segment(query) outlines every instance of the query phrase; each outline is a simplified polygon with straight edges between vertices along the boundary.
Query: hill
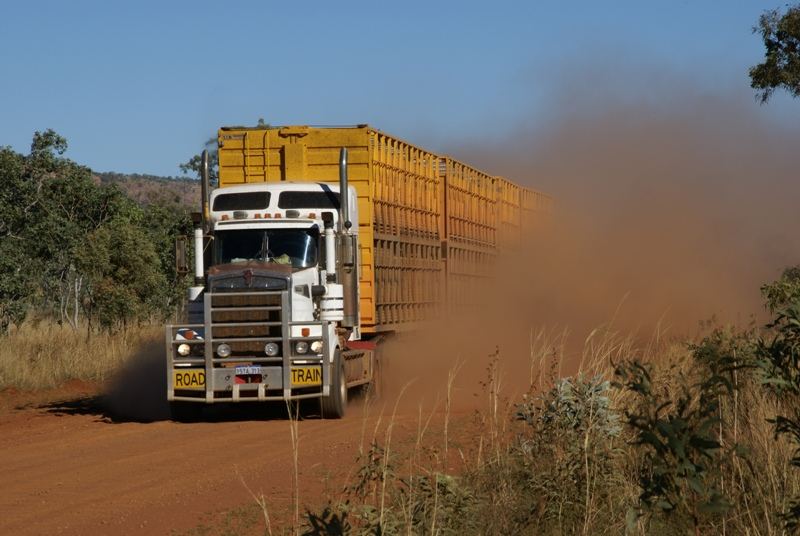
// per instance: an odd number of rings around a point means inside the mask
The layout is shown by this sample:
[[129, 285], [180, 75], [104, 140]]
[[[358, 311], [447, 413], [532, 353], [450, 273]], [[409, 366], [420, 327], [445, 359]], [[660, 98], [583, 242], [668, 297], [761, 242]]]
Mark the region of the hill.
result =
[[117, 184], [128, 196], [139, 204], [146, 205], [158, 200], [170, 202], [186, 206], [192, 209], [199, 206], [200, 192], [200, 182], [195, 179], [180, 177], [168, 177], [144, 174], [128, 174], [113, 172], [94, 172], [93, 174], [96, 184]]

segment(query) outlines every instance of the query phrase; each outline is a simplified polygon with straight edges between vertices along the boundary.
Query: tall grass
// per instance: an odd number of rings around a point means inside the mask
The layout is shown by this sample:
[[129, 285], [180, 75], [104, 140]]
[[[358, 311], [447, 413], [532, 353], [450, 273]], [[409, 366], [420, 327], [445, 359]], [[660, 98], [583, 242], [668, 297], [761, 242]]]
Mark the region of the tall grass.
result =
[[[531, 334], [531, 389], [521, 400], [504, 402], [499, 355], [492, 355], [482, 389], [484, 400], [469, 433], [460, 422], [461, 463], [455, 472], [447, 459], [455, 439], [447, 403], [441, 434], [423, 434], [433, 425], [420, 414], [419, 436], [411, 453], [389, 448], [390, 434], [385, 435], [386, 444], [374, 441], [360, 471], [361, 485], [348, 484], [343, 497], [320, 513], [308, 513], [308, 534], [627, 534], [785, 534], [786, 526], [781, 517], [800, 490], [799, 472], [791, 467], [793, 446], [774, 435], [772, 420], [785, 402], [765, 394], [753, 361], [756, 333], [718, 329], [692, 344], [664, 337], [660, 332], [643, 344], [605, 327], [594, 332], [586, 339], [578, 373], [562, 378], [558, 371], [565, 370], [564, 335]], [[646, 382], [626, 382], [626, 365], [646, 372]], [[363, 493], [365, 476], [380, 493]], [[425, 449], [434, 454], [425, 459], [419, 453]], [[391, 470], [407, 464], [407, 473]], [[455, 368], [445, 387], [449, 393]]]
[[0, 389], [11, 387], [24, 390], [56, 387], [67, 381], [75, 379], [92, 382], [101, 382], [110, 376], [118, 367], [148, 344], [160, 341], [163, 337], [163, 326], [131, 327], [114, 335], [104, 332], [87, 334], [87, 330], [77, 330], [49, 321], [25, 322], [0, 339]]

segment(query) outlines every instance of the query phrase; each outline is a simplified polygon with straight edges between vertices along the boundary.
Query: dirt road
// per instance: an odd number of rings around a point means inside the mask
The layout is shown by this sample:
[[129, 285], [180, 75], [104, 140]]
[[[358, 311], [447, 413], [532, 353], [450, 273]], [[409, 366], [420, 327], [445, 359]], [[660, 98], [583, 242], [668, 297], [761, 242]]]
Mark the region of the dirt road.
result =
[[[197, 423], [177, 423], [166, 420], [149, 423], [116, 421], [106, 413], [100, 397], [84, 397], [79, 400], [5, 411], [0, 418], [0, 534], [165, 534], [187, 532], [211, 513], [229, 510], [253, 500], [242, 482], [243, 478], [254, 492], [263, 492], [269, 501], [269, 508], [278, 518], [290, 511], [293, 460], [290, 423], [280, 411], [267, 414], [263, 408], [241, 409]], [[311, 419], [299, 421], [300, 503], [317, 506], [327, 490], [339, 490], [351, 469], [364, 433], [368, 442], [376, 420], [351, 405], [349, 415], [342, 422]], [[397, 437], [412, 435], [415, 426], [411, 415], [397, 419]]]

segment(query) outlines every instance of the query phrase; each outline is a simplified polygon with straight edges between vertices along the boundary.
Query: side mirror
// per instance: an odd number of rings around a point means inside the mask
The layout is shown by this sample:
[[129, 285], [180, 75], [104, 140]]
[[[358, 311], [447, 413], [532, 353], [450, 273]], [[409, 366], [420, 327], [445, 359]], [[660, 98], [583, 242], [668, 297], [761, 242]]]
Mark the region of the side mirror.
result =
[[178, 275], [183, 276], [189, 273], [189, 268], [186, 250], [187, 238], [186, 236], [180, 236], [175, 238], [175, 270]]

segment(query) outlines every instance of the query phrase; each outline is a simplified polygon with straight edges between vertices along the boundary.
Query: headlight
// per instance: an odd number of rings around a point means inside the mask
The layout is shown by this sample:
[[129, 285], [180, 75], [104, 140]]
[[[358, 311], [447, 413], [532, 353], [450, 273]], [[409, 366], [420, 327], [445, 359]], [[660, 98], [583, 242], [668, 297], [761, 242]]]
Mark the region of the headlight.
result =
[[278, 344], [277, 344], [273, 342], [270, 342], [265, 345], [264, 350], [265, 354], [270, 357], [274, 357], [278, 354], [279, 348]]
[[296, 353], [301, 354], [305, 354], [308, 352], [309, 346], [307, 342], [305, 341], [300, 341], [296, 343], [295, 349]]
[[178, 346], [177, 351], [180, 356], [187, 356], [190, 354], [191, 348], [189, 344], [183, 343]]
[[226, 358], [230, 356], [231, 354], [231, 350], [230, 346], [224, 343], [221, 343], [217, 348], [217, 354], [222, 358]]
[[318, 354], [322, 352], [323, 348], [323, 342], [318, 340], [317, 341], [313, 341], [310, 346], [312, 352], [316, 354]]

